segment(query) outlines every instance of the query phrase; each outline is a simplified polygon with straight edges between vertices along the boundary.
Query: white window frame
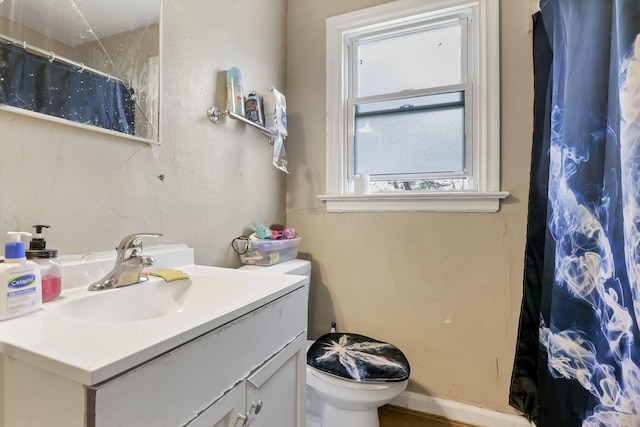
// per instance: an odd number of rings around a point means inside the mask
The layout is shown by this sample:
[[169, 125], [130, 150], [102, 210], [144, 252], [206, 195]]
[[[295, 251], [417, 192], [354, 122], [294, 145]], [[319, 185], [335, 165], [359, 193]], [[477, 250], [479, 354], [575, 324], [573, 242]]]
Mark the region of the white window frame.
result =
[[[317, 196], [325, 202], [328, 212], [392, 212], [415, 211], [450, 212], [496, 212], [499, 208], [499, 201], [508, 196], [509, 192], [499, 191], [500, 179], [500, 138], [499, 21], [499, 0], [399, 0], [381, 5], [329, 18], [326, 22], [327, 55], [326, 60], [327, 85], [326, 89], [327, 111], [326, 194]], [[473, 115], [466, 137], [471, 140], [473, 189], [420, 192], [386, 192], [357, 195], [349, 192], [350, 150], [348, 143], [349, 120], [354, 116], [348, 112], [352, 105], [348, 102], [350, 77], [348, 73], [349, 49], [350, 40], [357, 34], [367, 33], [394, 23], [409, 24], [412, 20], [436, 17], [467, 9], [471, 9], [471, 19], [476, 21], [470, 30], [469, 45], [476, 64], [469, 64], [470, 89], [464, 93], [471, 95]]]

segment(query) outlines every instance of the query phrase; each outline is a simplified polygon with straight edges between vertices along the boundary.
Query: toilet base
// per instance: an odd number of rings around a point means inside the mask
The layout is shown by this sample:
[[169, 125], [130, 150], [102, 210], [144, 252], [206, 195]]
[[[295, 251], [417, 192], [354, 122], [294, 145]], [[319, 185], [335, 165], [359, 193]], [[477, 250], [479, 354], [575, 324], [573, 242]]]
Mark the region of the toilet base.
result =
[[345, 410], [325, 403], [322, 418], [321, 427], [380, 427], [377, 407], [364, 410]]

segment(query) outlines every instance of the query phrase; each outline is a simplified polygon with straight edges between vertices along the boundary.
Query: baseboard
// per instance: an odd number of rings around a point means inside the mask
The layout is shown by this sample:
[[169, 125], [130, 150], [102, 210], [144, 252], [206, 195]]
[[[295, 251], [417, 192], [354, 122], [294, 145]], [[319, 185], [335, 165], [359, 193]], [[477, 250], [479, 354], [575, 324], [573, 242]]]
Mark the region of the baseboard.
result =
[[396, 406], [403, 407], [413, 410], [440, 416], [453, 421], [470, 424], [482, 427], [530, 427], [534, 425], [525, 418], [521, 416], [503, 413], [449, 400], [431, 397], [423, 394], [405, 391], [389, 403]]

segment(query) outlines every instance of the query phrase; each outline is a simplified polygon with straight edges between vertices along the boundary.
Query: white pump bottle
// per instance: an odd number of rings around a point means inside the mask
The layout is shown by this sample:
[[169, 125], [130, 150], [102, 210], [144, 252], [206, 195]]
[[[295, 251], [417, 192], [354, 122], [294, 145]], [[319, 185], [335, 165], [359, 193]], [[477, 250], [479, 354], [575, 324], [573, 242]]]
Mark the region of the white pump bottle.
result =
[[22, 236], [30, 237], [32, 233], [24, 232], [9, 232], [9, 241], [5, 246], [5, 262], [0, 264], [0, 320], [5, 320], [32, 312], [40, 308], [42, 304], [41, 276], [39, 266], [34, 262], [27, 260], [25, 256], [25, 244], [20, 240]]

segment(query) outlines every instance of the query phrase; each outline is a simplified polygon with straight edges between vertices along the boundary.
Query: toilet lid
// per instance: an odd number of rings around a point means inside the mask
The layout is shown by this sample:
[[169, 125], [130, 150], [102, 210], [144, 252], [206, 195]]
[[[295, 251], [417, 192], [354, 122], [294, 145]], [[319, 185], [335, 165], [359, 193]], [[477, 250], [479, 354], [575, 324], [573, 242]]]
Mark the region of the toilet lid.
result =
[[344, 379], [361, 382], [399, 382], [408, 379], [410, 371], [409, 362], [401, 351], [396, 346], [361, 335], [346, 333], [330, 333], [321, 337], [310, 346], [307, 352], [307, 364], [314, 368], [326, 373], [334, 375]]

